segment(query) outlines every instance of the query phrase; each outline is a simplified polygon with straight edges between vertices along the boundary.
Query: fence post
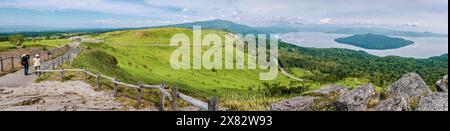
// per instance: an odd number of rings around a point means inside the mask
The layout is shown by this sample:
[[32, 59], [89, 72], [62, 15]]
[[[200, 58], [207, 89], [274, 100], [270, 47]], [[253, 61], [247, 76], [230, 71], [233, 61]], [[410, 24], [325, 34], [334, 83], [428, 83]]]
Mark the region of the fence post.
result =
[[85, 66], [84, 68], [84, 70], [83, 75], [84, 73], [83, 78], [84, 82], [86, 82], [87, 78], [87, 70]]
[[218, 98], [216, 97], [213, 98], [208, 100], [208, 111], [217, 111], [218, 105]]
[[142, 89], [141, 91], [142, 85], [141, 81], [140, 83], [139, 81], [138, 88], [137, 101], [136, 108], [140, 108], [138, 107], [141, 105], [142, 93]]
[[96, 79], [96, 83], [97, 89], [100, 89], [100, 74], [98, 71], [97, 73], [96, 76], [97, 74]]
[[64, 69], [62, 69], [61, 72], [61, 82], [65, 81], [64, 80]]
[[117, 97], [118, 95], [118, 84], [115, 82], [118, 82], [117, 78], [115, 76], [113, 81], [114, 87], [114, 97]]
[[71, 65], [71, 63], [70, 52], [68, 55], [68, 64]]
[[12, 66], [12, 70], [14, 70], [14, 56], [12, 56], [11, 59]]
[[[42, 73], [43, 72], [36, 72], [38, 73], [38, 77], [41, 77]], [[41, 70], [40, 67], [39, 70]]]
[[177, 86], [173, 86], [172, 89], [171, 96], [172, 94], [172, 102], [171, 100], [172, 110], [174, 111], [178, 111], [178, 106], [177, 102], [178, 94], [178, 88]]
[[1, 72], [4, 72], [3, 63], [3, 59], [4, 58], [0, 57], [0, 64]]
[[163, 91], [165, 87], [165, 86], [164, 82], [161, 82], [160, 89], [161, 87], [160, 92], [160, 111], [164, 111], [164, 107], [165, 103], [164, 104], [165, 96], [164, 94]]

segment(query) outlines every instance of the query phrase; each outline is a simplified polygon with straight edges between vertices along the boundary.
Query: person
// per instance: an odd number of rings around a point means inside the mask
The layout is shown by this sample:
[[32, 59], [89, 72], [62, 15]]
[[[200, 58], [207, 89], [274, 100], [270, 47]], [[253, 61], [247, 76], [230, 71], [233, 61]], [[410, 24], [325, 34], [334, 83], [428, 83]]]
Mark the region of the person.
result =
[[36, 54], [34, 59], [33, 57], [35, 72], [35, 74], [38, 75], [38, 72], [35, 71], [40, 70], [41, 62], [40, 56], [41, 55], [37, 54]]
[[29, 62], [30, 56], [25, 54], [23, 54], [21, 58], [21, 64], [24, 68], [24, 74], [27, 75], [28, 75], [29, 67]]

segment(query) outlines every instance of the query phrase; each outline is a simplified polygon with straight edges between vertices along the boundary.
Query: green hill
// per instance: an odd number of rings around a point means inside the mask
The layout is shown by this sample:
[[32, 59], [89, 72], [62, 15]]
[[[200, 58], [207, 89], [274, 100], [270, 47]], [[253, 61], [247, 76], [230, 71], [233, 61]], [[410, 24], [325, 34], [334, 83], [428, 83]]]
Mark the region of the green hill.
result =
[[382, 50], [391, 49], [395, 49], [403, 47], [414, 44], [414, 42], [400, 38], [396, 38], [383, 35], [369, 34], [363, 34], [359, 35], [356, 35], [348, 37], [335, 39], [335, 41], [340, 43], [347, 44], [367, 49]]
[[[172, 69], [170, 62], [171, 53], [178, 48], [169, 46], [170, 39], [174, 34], [184, 33], [192, 38], [192, 30], [183, 28], [155, 28], [150, 29], [120, 31], [110, 32], [94, 36], [94, 38], [105, 40], [105, 43], [84, 43], [81, 45], [88, 49], [87, 52], [95, 52], [80, 55], [80, 59], [76, 65], [79, 68], [86, 64], [91, 69], [102, 72], [106, 75], [119, 77], [121, 81], [132, 83], [136, 83], [140, 81], [147, 84], [158, 84], [163, 81], [172, 86], [178, 85], [181, 92], [201, 98], [207, 98], [215, 96], [225, 99], [227, 103], [222, 103], [227, 107], [238, 110], [265, 110], [269, 104], [278, 100], [286, 98], [288, 96], [272, 96], [271, 94], [269, 99], [265, 94], [268, 91], [265, 85], [282, 85], [288, 87], [292, 81], [280, 73], [277, 79], [270, 81], [259, 81], [259, 72], [266, 72], [259, 69], [255, 70], [226, 70], [217, 69], [209, 70], [205, 69], [197, 70], [178, 70]], [[95, 53], [102, 56], [113, 56], [117, 61], [117, 65], [107, 69], [98, 66], [112, 62], [103, 63], [95, 57]], [[225, 39], [226, 32], [215, 30], [202, 30], [202, 34], [213, 33], [218, 35]], [[204, 52], [210, 47], [202, 47]], [[97, 62], [97, 64], [92, 64], [92, 62]]]

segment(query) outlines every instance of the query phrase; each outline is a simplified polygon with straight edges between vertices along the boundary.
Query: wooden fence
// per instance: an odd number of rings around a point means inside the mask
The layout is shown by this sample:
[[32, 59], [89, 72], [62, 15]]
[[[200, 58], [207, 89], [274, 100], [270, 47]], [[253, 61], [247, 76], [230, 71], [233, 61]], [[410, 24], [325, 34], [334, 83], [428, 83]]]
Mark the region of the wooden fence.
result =
[[[11, 56], [9, 57], [0, 57], [0, 73], [5, 73], [9, 72], [14, 71], [21, 68], [23, 66], [20, 64], [21, 60], [21, 56]], [[43, 62], [51, 60], [67, 52], [70, 48], [68, 45], [64, 45], [64, 46], [59, 47], [46, 51], [35, 52], [29, 55], [31, 56], [30, 60], [31, 59], [37, 54], [39, 54], [41, 57], [41, 61]]]
[[36, 70], [41, 77], [42, 73], [55, 72], [60, 73], [60, 80], [63, 81], [65, 76], [65, 73], [70, 72], [81, 72], [83, 75], [83, 79], [86, 83], [88, 76], [92, 76], [95, 80], [95, 85], [98, 90], [101, 86], [101, 80], [104, 79], [110, 81], [114, 86], [114, 96], [118, 97], [119, 91], [119, 86], [122, 86], [137, 90], [137, 94], [136, 99], [137, 100], [136, 107], [140, 107], [138, 106], [141, 105], [142, 97], [142, 89], [155, 89], [159, 90], [160, 94], [159, 110], [164, 112], [164, 105], [166, 97], [171, 103], [172, 110], [177, 111], [179, 110], [177, 100], [180, 99], [198, 108], [203, 111], [216, 111], [220, 110], [218, 104], [218, 100], [216, 97], [208, 100], [207, 103], [182, 93], [178, 91], [178, 87], [172, 87], [170, 92], [166, 90], [167, 85], [163, 82], [159, 85], [146, 85], [139, 82], [137, 85], [121, 82], [115, 78], [103, 75], [98, 72], [94, 73], [86, 69], [64, 69], [56, 70], [55, 67], [60, 65], [65, 62], [70, 62], [75, 56], [72, 54], [78, 54], [81, 50], [77, 48], [78, 49], [70, 49], [69, 52], [64, 55], [55, 61], [45, 64], [41, 70]]

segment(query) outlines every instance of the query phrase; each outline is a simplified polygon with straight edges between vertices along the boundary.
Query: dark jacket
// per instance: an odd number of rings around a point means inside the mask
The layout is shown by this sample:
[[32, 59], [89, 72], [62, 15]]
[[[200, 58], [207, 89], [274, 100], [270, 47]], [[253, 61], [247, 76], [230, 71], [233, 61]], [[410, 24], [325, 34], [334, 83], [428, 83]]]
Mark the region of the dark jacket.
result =
[[29, 61], [30, 57], [31, 56], [27, 55], [21, 58], [21, 64], [24, 65], [29, 65]]

